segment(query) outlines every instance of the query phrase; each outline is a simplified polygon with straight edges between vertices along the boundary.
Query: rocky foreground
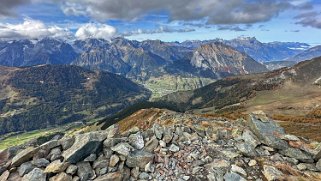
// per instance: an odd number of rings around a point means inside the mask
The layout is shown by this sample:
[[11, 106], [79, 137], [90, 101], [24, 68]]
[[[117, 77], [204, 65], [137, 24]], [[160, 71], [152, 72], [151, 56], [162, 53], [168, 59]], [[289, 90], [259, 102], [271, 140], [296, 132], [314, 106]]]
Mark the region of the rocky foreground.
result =
[[66, 136], [56, 138], [39, 146], [30, 147], [22, 149], [17, 147], [7, 149], [0, 153], [0, 181], [10, 180], [15, 181], [47, 181], [71, 181], [84, 180], [107, 181], [136, 180], [204, 180], [215, 181], [226, 180], [231, 181], [254, 180], [321, 180], [321, 148], [319, 143], [311, 141], [291, 135], [287, 135], [281, 127], [261, 113], [250, 114], [248, 120], [239, 119], [234, 121], [218, 118], [206, 118], [188, 114], [184, 114], [163, 110], [158, 116], [157, 120], [148, 129], [142, 129], [135, 127], [125, 132], [120, 132], [117, 124], [105, 130], [78, 134], [71, 137]]

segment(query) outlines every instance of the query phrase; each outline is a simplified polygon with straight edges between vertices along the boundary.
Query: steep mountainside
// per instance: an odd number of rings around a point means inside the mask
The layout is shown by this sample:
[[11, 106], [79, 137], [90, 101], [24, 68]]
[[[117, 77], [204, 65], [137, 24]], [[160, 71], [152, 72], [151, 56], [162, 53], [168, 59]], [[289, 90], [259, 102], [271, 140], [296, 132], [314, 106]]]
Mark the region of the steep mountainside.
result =
[[[227, 106], [235, 105], [242, 106], [238, 103], [243, 103], [250, 99], [256, 97], [261, 93], [265, 91], [265, 93], [270, 92], [272, 95], [274, 90], [282, 90], [289, 87], [293, 88], [284, 92], [285, 96], [294, 96], [292, 98], [303, 94], [306, 95], [310, 91], [316, 91], [313, 95], [321, 91], [315, 84], [319, 82], [321, 75], [320, 68], [321, 70], [321, 57], [300, 63], [292, 68], [285, 68], [268, 73], [252, 75], [239, 76], [220, 80], [202, 88], [191, 91], [174, 93], [163, 97], [161, 100], [167, 102], [172, 103], [183, 110], [206, 108], [212, 107], [215, 110], [221, 109]], [[272, 97], [263, 99], [266, 101], [273, 101]], [[312, 97], [307, 100], [316, 99], [316, 97]], [[298, 102], [300, 100], [298, 96], [297, 98]]]
[[[92, 118], [108, 115], [139, 101], [148, 99], [150, 95], [149, 91], [122, 77], [112, 74], [98, 71], [94, 72], [76, 66], [60, 65], [46, 65], [26, 68], [13, 68], [1, 67], [0, 82], [0, 134], [12, 132], [39, 129], [75, 121], [79, 121], [88, 116]], [[3, 74], [3, 70], [7, 73]]]
[[221, 43], [211, 43], [213, 44], [208, 44], [200, 46], [194, 53], [192, 58], [191, 63], [194, 67], [200, 68], [206, 71], [210, 71], [218, 77], [225, 77], [228, 75], [241, 75], [251, 73], [255, 73], [267, 71], [265, 66], [257, 62], [250, 57], [245, 54], [241, 53], [234, 49]]
[[320, 46], [316, 46], [304, 51], [293, 57], [289, 58], [289, 61], [301, 62], [302, 61], [310, 59], [321, 56], [321, 44]]

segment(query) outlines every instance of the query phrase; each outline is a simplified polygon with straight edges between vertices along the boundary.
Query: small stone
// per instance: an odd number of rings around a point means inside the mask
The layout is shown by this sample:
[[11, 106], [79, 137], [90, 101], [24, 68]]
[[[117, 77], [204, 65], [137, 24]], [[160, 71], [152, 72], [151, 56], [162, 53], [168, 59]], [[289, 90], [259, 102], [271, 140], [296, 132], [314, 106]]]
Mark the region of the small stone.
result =
[[242, 135], [242, 139], [246, 142], [252, 145], [254, 148], [258, 146], [260, 143], [259, 139], [250, 131], [249, 130], [245, 130]]
[[47, 159], [43, 158], [38, 159], [34, 160], [33, 159], [32, 164], [39, 168], [43, 168], [48, 166], [50, 163]]
[[249, 160], [251, 161], [247, 164], [251, 167], [252, 167], [256, 165], [257, 163], [257, 161], [255, 160]]
[[321, 171], [321, 158], [316, 164], [316, 169], [317, 167], [318, 171]]
[[96, 160], [97, 159], [97, 155], [95, 154], [91, 154], [86, 158], [83, 160], [86, 162], [92, 162]]
[[171, 127], [164, 130], [164, 132], [163, 139], [162, 139], [165, 143], [169, 143], [172, 139], [174, 134], [174, 129]]
[[115, 146], [110, 149], [118, 153], [119, 154], [127, 157], [129, 154], [134, 148], [127, 143], [120, 143]]
[[144, 151], [150, 152], [154, 152], [154, 151], [158, 145], [159, 143], [156, 137], [154, 136], [150, 139], [152, 140], [149, 140], [146, 144], [144, 148]]
[[62, 152], [60, 148], [58, 147], [53, 149], [52, 149], [49, 154], [48, 157], [50, 160], [50, 161], [54, 161], [60, 159], [62, 155]]
[[164, 132], [163, 127], [159, 126], [161, 125], [155, 124], [153, 126], [153, 130], [157, 139], [161, 140], [163, 136]]
[[72, 175], [72, 176], [76, 174], [78, 167], [75, 165], [72, 165], [68, 166], [68, 167], [66, 171], [66, 173]]
[[170, 151], [175, 152], [177, 152], [181, 149], [179, 147], [174, 144], [171, 144], [169, 148]]
[[69, 163], [62, 162], [59, 160], [57, 160], [49, 164], [46, 168], [44, 172], [47, 173], [59, 173], [65, 171], [66, 169], [69, 165]]
[[0, 181], [7, 181], [7, 180], [9, 177], [10, 176], [10, 172], [7, 170], [3, 172], [0, 176]]
[[139, 174], [139, 179], [145, 180], [149, 180], [149, 174], [145, 172], [143, 172]]
[[232, 151], [223, 150], [222, 153], [227, 157], [231, 159], [235, 158], [239, 156], [240, 156], [236, 151], [232, 152]]
[[61, 173], [60, 173], [57, 175], [49, 179], [49, 181], [72, 181], [72, 176], [69, 175], [63, 172]]
[[29, 162], [28, 162], [21, 164], [21, 165], [18, 169], [19, 174], [21, 177], [25, 175], [26, 174], [27, 174], [34, 169], [34, 166]]
[[70, 147], [71, 149], [71, 147], [74, 143], [75, 142], [75, 138], [73, 137], [66, 137], [68, 138], [63, 138], [59, 140], [60, 145], [61, 145], [63, 150], [68, 150]]
[[128, 139], [131, 146], [133, 146], [135, 148], [140, 150], [140, 149], [144, 148], [145, 144], [144, 146], [144, 140], [142, 135], [141, 132], [137, 132], [136, 134], [131, 134]]
[[276, 168], [272, 166], [270, 166], [264, 165], [263, 168], [264, 171], [263, 172], [264, 175], [267, 180], [269, 181], [282, 180], [281, 178], [285, 175], [284, 174]]
[[111, 167], [115, 167], [119, 161], [121, 159], [116, 155], [112, 155], [110, 159], [109, 166]]
[[77, 163], [77, 169], [78, 167], [77, 174], [79, 177], [81, 181], [86, 181], [92, 179], [96, 177], [94, 171], [93, 171], [91, 166], [89, 162], [79, 162], [81, 163]]
[[286, 134], [287, 135], [283, 135], [282, 134], [281, 139], [288, 141], [300, 141], [300, 140], [297, 136]]
[[159, 143], [162, 148], [165, 148], [166, 147], [166, 143], [162, 140], [160, 140]]
[[22, 181], [46, 181], [46, 175], [42, 170], [38, 168], [34, 168], [32, 171], [25, 175], [22, 179]]
[[227, 181], [246, 181], [246, 179], [245, 179], [241, 176], [236, 173], [232, 172], [228, 173], [227, 172], [224, 176], [224, 180]]
[[93, 181], [122, 181], [123, 179], [123, 174], [119, 172], [112, 172], [114, 173], [109, 173], [103, 176], [98, 177]]
[[149, 173], [153, 173], [155, 170], [155, 166], [151, 163], [153, 162], [149, 162], [145, 167], [145, 172]]
[[232, 165], [231, 170], [233, 172], [240, 174], [244, 176], [248, 176], [247, 175], [246, 171], [242, 168], [236, 165]]
[[137, 179], [140, 173], [139, 171], [139, 167], [136, 167], [132, 169], [131, 172], [131, 176], [135, 178], [136, 179]]
[[115, 124], [111, 126], [106, 129], [107, 135], [108, 140], [109, 138], [113, 138], [117, 135], [119, 134], [119, 126], [116, 124]]
[[153, 162], [154, 156], [154, 154], [148, 152], [142, 151], [135, 151], [128, 156], [126, 161], [126, 165], [131, 168], [139, 167], [140, 169], [144, 169], [146, 165], [150, 162]]
[[47, 142], [43, 144], [40, 146], [39, 145], [39, 149], [42, 149], [48, 151], [56, 147], [60, 146], [60, 144], [58, 140], [54, 140]]
[[245, 156], [253, 157], [257, 155], [257, 153], [255, 149], [251, 144], [244, 142], [245, 143], [240, 143], [236, 144], [237, 149]]

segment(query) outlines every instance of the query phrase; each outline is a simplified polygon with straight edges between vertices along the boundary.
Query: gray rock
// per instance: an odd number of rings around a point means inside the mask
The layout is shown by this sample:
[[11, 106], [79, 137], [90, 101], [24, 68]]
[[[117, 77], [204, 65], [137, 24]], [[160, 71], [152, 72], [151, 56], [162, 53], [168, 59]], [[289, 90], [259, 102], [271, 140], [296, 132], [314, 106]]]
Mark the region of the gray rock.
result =
[[253, 157], [257, 155], [257, 153], [253, 145], [246, 142], [242, 143], [237, 143], [236, 146], [239, 151], [245, 156]]
[[154, 156], [154, 154], [148, 152], [142, 151], [135, 151], [128, 155], [126, 162], [126, 165], [131, 168], [139, 167], [140, 169], [144, 169], [146, 165], [150, 162], [153, 162]]
[[75, 139], [75, 143], [72, 146], [72, 147], [67, 150], [63, 152], [63, 156], [67, 162], [74, 163], [76, 163], [82, 160], [90, 155], [90, 154], [95, 153], [102, 147], [102, 143], [106, 137], [106, 136], [107, 135], [96, 132], [92, 132], [84, 134], [78, 135], [77, 135]]
[[292, 148], [288, 148], [284, 150], [281, 150], [281, 154], [282, 154], [289, 157], [294, 158], [302, 162], [309, 163], [313, 163], [314, 161], [311, 156], [310, 156], [302, 151], [298, 149]]
[[72, 176], [76, 174], [78, 167], [75, 165], [72, 165], [68, 166], [68, 167], [66, 171], [66, 173], [72, 175]]
[[112, 172], [114, 173], [109, 173], [103, 176], [101, 176], [95, 179], [94, 181], [122, 181], [123, 179], [123, 174], [119, 172]]
[[316, 166], [313, 164], [301, 163], [297, 165], [298, 170], [302, 171], [307, 170], [317, 172], [318, 170]]
[[149, 173], [153, 173], [155, 170], [155, 165], [152, 164], [152, 162], [149, 162], [145, 167], [145, 172]]
[[34, 160], [33, 159], [32, 164], [39, 168], [43, 168], [48, 166], [50, 163], [47, 159], [43, 158], [38, 159]]
[[321, 171], [321, 158], [316, 164], [316, 169], [317, 167], [318, 171]]
[[67, 150], [74, 144], [75, 140], [75, 138], [73, 137], [67, 137], [60, 139], [59, 142], [62, 147], [63, 150]]
[[49, 181], [72, 181], [72, 176], [69, 175], [63, 172], [61, 173], [59, 173], [59, 174], [55, 176], [50, 178]]
[[236, 165], [232, 165], [231, 168], [231, 170], [232, 172], [240, 174], [244, 176], [248, 176], [247, 175], [246, 171], [242, 168]]
[[115, 124], [111, 126], [106, 129], [107, 134], [107, 138], [113, 138], [119, 134], [119, 126], [116, 124]]
[[228, 173], [227, 172], [224, 176], [224, 180], [227, 181], [245, 181], [247, 180], [243, 178], [243, 177], [236, 173], [232, 172]]
[[164, 132], [164, 131], [163, 127], [157, 124], [154, 124], [153, 126], [153, 130], [155, 135], [157, 139], [161, 140], [163, 136]]
[[39, 149], [47, 150], [48, 151], [52, 149], [61, 145], [59, 141], [57, 140], [52, 140], [54, 141], [50, 141], [45, 143], [40, 146], [39, 145]]
[[174, 128], [170, 127], [168, 129], [167, 127], [164, 131], [163, 138], [162, 140], [166, 143], [170, 143], [174, 135]]
[[139, 179], [145, 180], [149, 180], [149, 176], [150, 177], [148, 173], [144, 172], [143, 172], [139, 174]]
[[49, 161], [54, 161], [60, 159], [62, 155], [62, 152], [60, 148], [58, 147], [54, 148], [50, 151], [50, 152], [47, 158], [51, 160]]
[[109, 163], [107, 159], [103, 157], [99, 157], [98, 159], [94, 161], [93, 166], [94, 169], [99, 168], [103, 168], [107, 167]]
[[79, 177], [81, 181], [86, 181], [90, 179], [94, 179], [95, 178], [95, 174], [89, 162], [79, 162], [81, 163], [77, 163], [77, 165], [78, 171], [77, 169], [77, 174]]
[[121, 159], [116, 155], [112, 155], [110, 159], [109, 166], [111, 167], [115, 167], [119, 161]]
[[115, 146], [110, 149], [116, 152], [121, 155], [126, 156], [128, 156], [131, 151], [135, 149], [127, 143], [120, 143]]
[[18, 172], [21, 177], [25, 175], [26, 174], [27, 174], [35, 168], [31, 163], [32, 162], [28, 162], [21, 164], [22, 165], [18, 168]]
[[69, 163], [61, 162], [60, 160], [56, 160], [56, 161], [50, 163], [46, 168], [44, 172], [47, 173], [59, 173], [65, 171], [69, 165]]
[[135, 149], [139, 149], [139, 150], [143, 148], [144, 148], [145, 144], [144, 145], [144, 140], [142, 135], [141, 132], [137, 132], [136, 134], [132, 134], [130, 135], [128, 140], [129, 140], [130, 145], [134, 147]]
[[271, 181], [282, 180], [282, 178], [284, 175], [283, 173], [276, 168], [272, 166], [264, 165], [263, 168], [263, 173], [265, 177], [268, 181]]
[[103, 143], [104, 147], [109, 149], [114, 146], [120, 143], [128, 141], [127, 140], [127, 138], [125, 137], [121, 138], [107, 138]]
[[174, 152], [178, 152], [180, 149], [177, 145], [173, 144], [171, 144], [169, 148], [170, 151]]
[[261, 144], [259, 140], [251, 131], [247, 130], [245, 130], [242, 135], [242, 139], [246, 142], [250, 144], [255, 148], [256, 147], [260, 144]]
[[20, 152], [14, 157], [13, 157], [11, 165], [14, 167], [20, 166], [21, 164], [30, 160], [39, 149], [40, 148], [38, 148], [29, 147], [24, 150]]
[[3, 172], [0, 176], [0, 181], [7, 181], [7, 180], [9, 177], [10, 176], [10, 172], [7, 170]]
[[97, 159], [97, 155], [95, 154], [91, 154], [86, 158], [83, 160], [86, 162], [92, 162], [96, 160]]
[[281, 149], [285, 149], [288, 147], [288, 143], [280, 138], [280, 136], [284, 135], [285, 133], [283, 128], [279, 126], [276, 122], [267, 118], [265, 114], [255, 113], [249, 114], [249, 118], [248, 122], [250, 127], [252, 131], [260, 140], [262, 142], [265, 144], [274, 148]]
[[143, 150], [149, 152], [154, 152], [154, 151], [158, 145], [159, 143], [156, 137], [155, 136], [151, 138], [146, 144]]
[[38, 168], [34, 168], [32, 171], [25, 175], [22, 179], [22, 181], [46, 181], [46, 175], [42, 170]]

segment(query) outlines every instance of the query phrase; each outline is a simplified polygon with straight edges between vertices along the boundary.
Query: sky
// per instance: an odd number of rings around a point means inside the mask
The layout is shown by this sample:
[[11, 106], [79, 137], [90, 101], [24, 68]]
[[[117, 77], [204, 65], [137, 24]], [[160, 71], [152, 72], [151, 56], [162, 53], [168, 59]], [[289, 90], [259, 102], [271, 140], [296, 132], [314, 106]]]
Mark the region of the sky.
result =
[[254, 37], [263, 42], [281, 41], [285, 42], [304, 42], [313, 45], [321, 44], [321, 0], [197, 0], [76, 0], [0, 0], [0, 40], [25, 39], [40, 39], [46, 37], [66, 39], [75, 39], [98, 38], [108, 39], [121, 36], [133, 40], [159, 39], [165, 41], [204, 40], [217, 38], [226, 39], [233, 39], [241, 36]]

